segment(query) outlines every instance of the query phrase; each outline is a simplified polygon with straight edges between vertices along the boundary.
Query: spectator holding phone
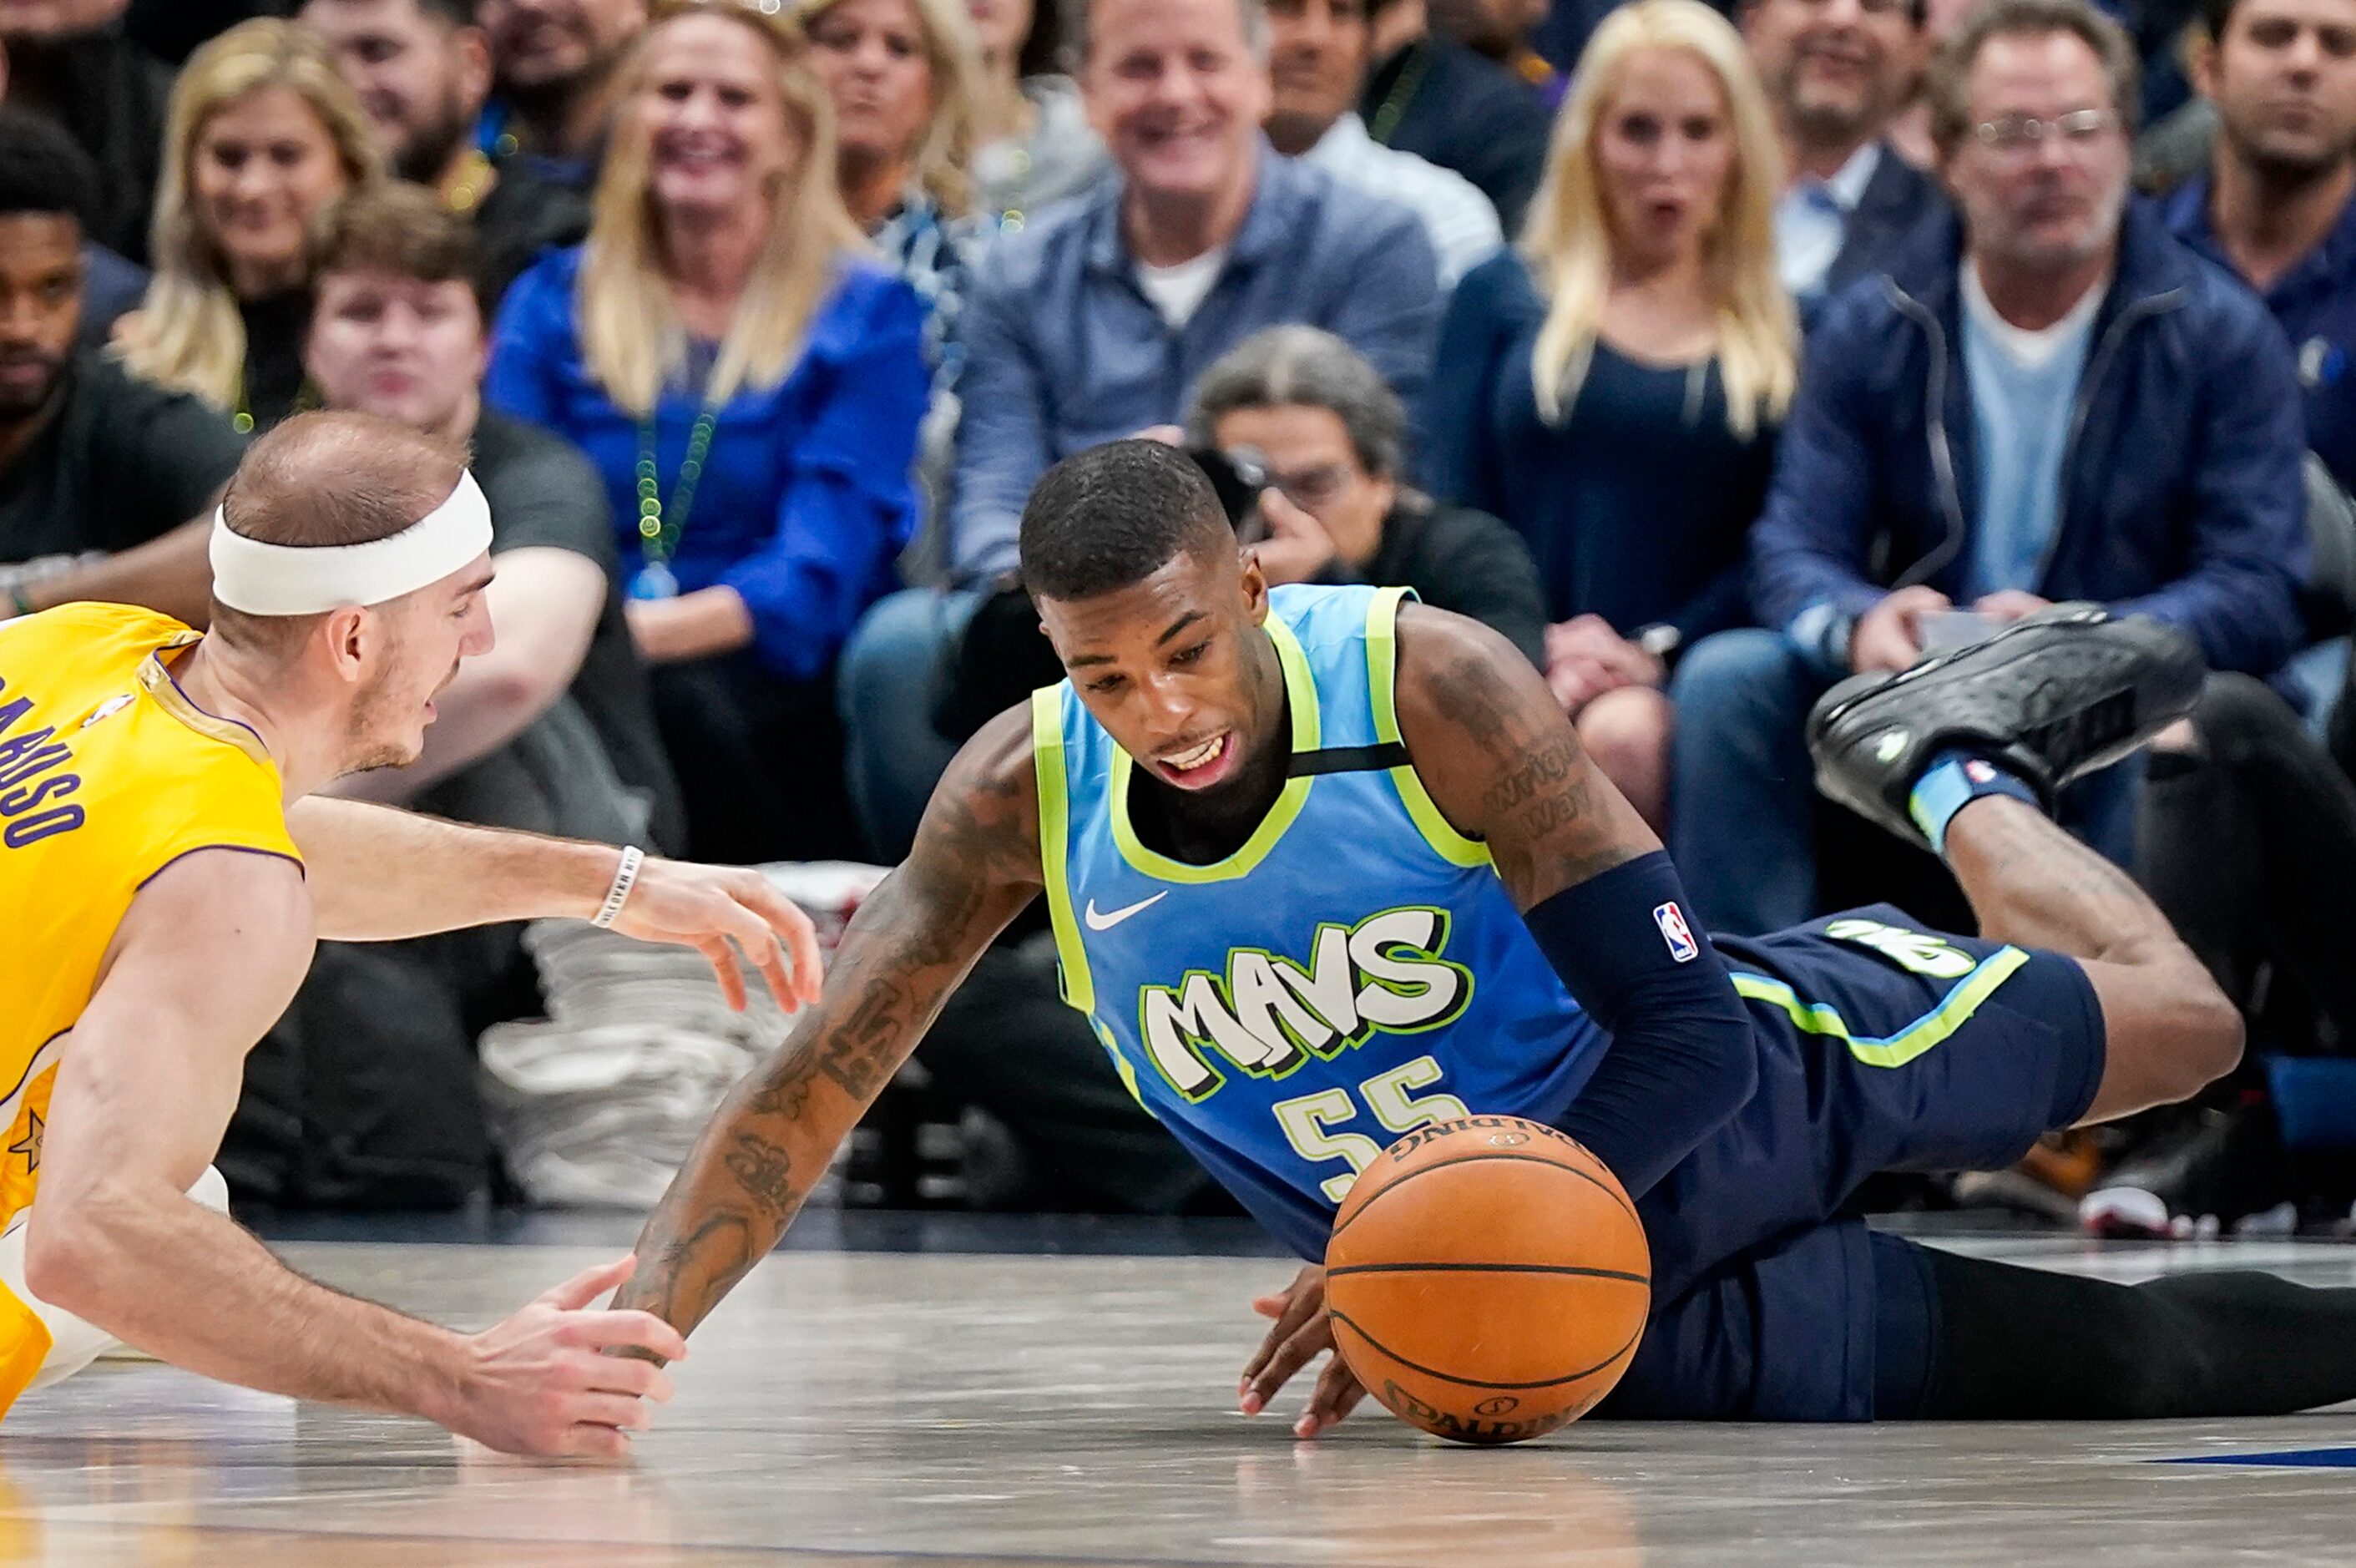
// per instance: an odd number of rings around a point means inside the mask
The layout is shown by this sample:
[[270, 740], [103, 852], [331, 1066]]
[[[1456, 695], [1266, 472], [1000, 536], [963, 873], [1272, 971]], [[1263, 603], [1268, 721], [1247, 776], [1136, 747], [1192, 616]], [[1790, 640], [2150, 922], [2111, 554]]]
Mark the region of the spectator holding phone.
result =
[[[1728, 632], [1695, 647], [1676, 674], [1675, 853], [1709, 928], [1746, 934], [1806, 919], [1815, 906], [1814, 794], [1802, 727], [1815, 698], [1843, 673], [1909, 666], [1958, 607], [2001, 625], [2054, 600], [2089, 599], [2178, 626], [2200, 643], [2214, 669], [2270, 674], [2304, 639], [2297, 596], [2306, 564], [2300, 397], [2287, 346], [2260, 302], [2169, 236], [2156, 215], [2126, 208], [2137, 62], [2126, 36], [2082, 0], [1987, 0], [1943, 45], [1929, 81], [1939, 176], [1958, 212], [1925, 228], [1876, 278], [1836, 299], [1816, 326], [1766, 504], [1752, 538], [1753, 603], [1764, 629]], [[2074, 822], [2095, 847], [2123, 858], [2132, 833], [2127, 792], [2095, 779]]]

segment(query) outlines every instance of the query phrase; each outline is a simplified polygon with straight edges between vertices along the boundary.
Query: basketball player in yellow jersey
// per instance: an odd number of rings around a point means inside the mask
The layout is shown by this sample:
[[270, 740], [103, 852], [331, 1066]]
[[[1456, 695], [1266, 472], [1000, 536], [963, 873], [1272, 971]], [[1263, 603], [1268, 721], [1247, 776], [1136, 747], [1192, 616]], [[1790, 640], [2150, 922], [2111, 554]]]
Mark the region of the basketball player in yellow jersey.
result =
[[541, 1454], [619, 1454], [670, 1389], [647, 1359], [602, 1355], [615, 1347], [677, 1358], [684, 1344], [654, 1316], [584, 1310], [630, 1273], [629, 1258], [584, 1272], [484, 1333], [466, 1337], [320, 1287], [291, 1273], [227, 1216], [211, 1161], [241, 1088], [242, 1057], [293, 998], [318, 939], [383, 940], [490, 921], [572, 915], [704, 951], [739, 1006], [744, 983], [733, 940], [787, 1006], [816, 998], [819, 964], [809, 921], [755, 872], [665, 863], [608, 847], [468, 828], [357, 802], [305, 797], [342, 774], [414, 760], [438, 690], [493, 638], [480, 591], [490, 579], [488, 512], [456, 448], [409, 428], [359, 414], [308, 414], [255, 443], [229, 489], [213, 540], [215, 614], [208, 635], [140, 608], [78, 604], [0, 625], [0, 1410], [27, 1388], [73, 1372], [117, 1339], [209, 1376], [288, 1395], [423, 1415], [503, 1450]]

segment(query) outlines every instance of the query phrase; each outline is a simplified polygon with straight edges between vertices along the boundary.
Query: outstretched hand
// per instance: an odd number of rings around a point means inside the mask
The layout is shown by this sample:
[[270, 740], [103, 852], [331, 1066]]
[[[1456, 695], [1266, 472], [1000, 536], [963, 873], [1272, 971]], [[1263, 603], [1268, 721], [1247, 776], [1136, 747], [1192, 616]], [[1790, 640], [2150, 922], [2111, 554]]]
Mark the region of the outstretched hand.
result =
[[1290, 1288], [1254, 1299], [1253, 1311], [1273, 1320], [1266, 1337], [1245, 1369], [1239, 1390], [1239, 1407], [1246, 1415], [1258, 1415], [1293, 1375], [1323, 1353], [1333, 1352], [1293, 1429], [1297, 1438], [1311, 1439], [1344, 1419], [1366, 1392], [1334, 1348], [1325, 1297], [1324, 1271], [1320, 1265], [1305, 1265]]
[[750, 958], [781, 1007], [790, 1012], [819, 998], [821, 962], [815, 930], [808, 916], [756, 870], [648, 858], [612, 927], [638, 940], [697, 948], [712, 966], [730, 1008], [742, 1012], [747, 1004], [746, 985], [738, 950]]

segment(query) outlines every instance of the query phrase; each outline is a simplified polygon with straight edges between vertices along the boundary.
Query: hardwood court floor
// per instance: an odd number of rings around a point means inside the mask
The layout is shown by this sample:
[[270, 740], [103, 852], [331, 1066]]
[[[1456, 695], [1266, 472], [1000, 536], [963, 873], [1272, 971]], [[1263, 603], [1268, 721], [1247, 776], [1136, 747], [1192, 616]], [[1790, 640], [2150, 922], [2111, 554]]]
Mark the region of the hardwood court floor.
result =
[[[2286, 1420], [2104, 1425], [1802, 1427], [1586, 1424], [1517, 1450], [1475, 1453], [1426, 1440], [1369, 1406], [1324, 1443], [1295, 1444], [1283, 1414], [1251, 1422], [1231, 1412], [1236, 1371], [1257, 1337], [1246, 1301], [1290, 1273], [1270, 1257], [792, 1251], [756, 1271], [695, 1340], [676, 1399], [626, 1467], [534, 1466], [465, 1448], [427, 1426], [252, 1395], [155, 1365], [109, 1366], [18, 1405], [0, 1436], [0, 1561], [181, 1565], [843, 1564], [850, 1568], [961, 1564], [1749, 1565], [2346, 1563], [2356, 1560], [2356, 1410]], [[589, 1246], [301, 1240], [283, 1243], [290, 1261], [323, 1280], [446, 1321], [473, 1326], [603, 1254]], [[2129, 1279], [2166, 1267], [2265, 1266], [2308, 1283], [2356, 1283], [2356, 1248], [2319, 1244], [2097, 1249], [2064, 1240], [1955, 1241], [1976, 1251]], [[2263, 1452], [2288, 1458], [2258, 1466], [2212, 1462]]]

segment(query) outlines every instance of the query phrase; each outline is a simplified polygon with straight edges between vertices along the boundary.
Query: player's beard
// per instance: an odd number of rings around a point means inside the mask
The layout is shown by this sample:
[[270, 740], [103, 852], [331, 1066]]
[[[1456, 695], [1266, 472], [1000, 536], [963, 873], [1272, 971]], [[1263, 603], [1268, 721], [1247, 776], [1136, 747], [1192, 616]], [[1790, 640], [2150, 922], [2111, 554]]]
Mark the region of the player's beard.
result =
[[404, 766], [416, 760], [420, 752], [404, 738], [412, 718], [396, 710], [409, 704], [393, 690], [395, 674], [404, 673], [402, 650], [397, 642], [388, 647], [378, 674], [354, 696], [348, 725], [347, 742], [349, 757], [346, 772], [354, 773]]

